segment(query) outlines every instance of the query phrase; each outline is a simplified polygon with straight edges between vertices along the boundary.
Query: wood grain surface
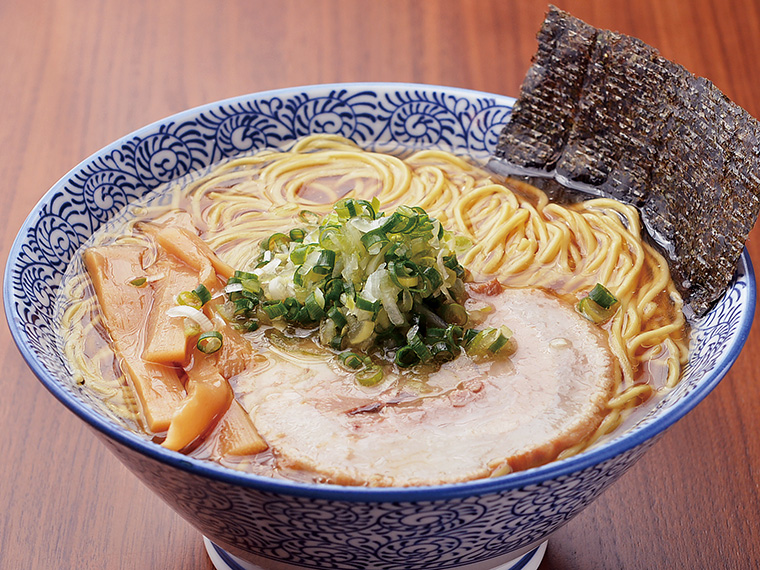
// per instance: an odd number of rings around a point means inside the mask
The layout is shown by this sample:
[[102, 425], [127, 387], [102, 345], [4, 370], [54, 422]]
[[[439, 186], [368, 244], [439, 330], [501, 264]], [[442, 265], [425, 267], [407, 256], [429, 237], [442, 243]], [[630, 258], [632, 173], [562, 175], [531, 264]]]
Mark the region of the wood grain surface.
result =
[[[517, 0], [239, 1], [121, 0], [0, 0], [0, 207], [3, 260], [24, 218], [51, 185], [77, 163], [110, 142], [150, 122], [194, 106], [250, 92], [315, 83], [377, 81], [432, 83], [516, 95], [536, 46], [535, 36], [547, 6], [539, 1]], [[760, 561], [760, 336], [755, 326], [739, 361], [705, 402], [667, 432], [650, 452], [590, 507], [552, 536], [541, 569], [758, 568]], [[57, 402], [30, 373], [4, 326], [0, 328], [0, 569], [113, 569], [212, 570], [199, 534], [138, 482], [103, 446], [86, 426]], [[760, 117], [760, 3], [754, 0], [556, 0], [556, 4], [593, 24], [637, 36], [697, 74], [705, 76], [752, 114]], [[760, 260], [760, 237], [755, 229], [748, 246], [755, 260]]]

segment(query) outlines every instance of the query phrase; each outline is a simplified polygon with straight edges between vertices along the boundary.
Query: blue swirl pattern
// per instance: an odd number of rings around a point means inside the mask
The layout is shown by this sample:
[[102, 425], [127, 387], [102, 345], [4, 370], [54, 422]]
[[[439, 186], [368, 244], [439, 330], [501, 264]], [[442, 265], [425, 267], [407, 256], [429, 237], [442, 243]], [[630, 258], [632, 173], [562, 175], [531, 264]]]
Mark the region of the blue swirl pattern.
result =
[[668, 426], [708, 393], [736, 356], [747, 334], [754, 306], [754, 280], [746, 253], [731, 290], [695, 328], [693, 351], [681, 384], [625, 434], [618, 435], [587, 462], [581, 456], [535, 470], [536, 476], [526, 479], [503, 477], [503, 485], [475, 486], [473, 492], [455, 492], [440, 500], [434, 493], [408, 493], [409, 500], [366, 499], [360, 490], [352, 499], [329, 497], [322, 492], [273, 490], [252, 477], [241, 483], [238, 474], [173, 454], [121, 429], [119, 422], [77, 388], [62, 354], [56, 293], [68, 263], [93, 232], [114, 218], [125, 206], [166, 183], [227, 158], [265, 148], [286, 145], [309, 133], [335, 133], [367, 147], [391, 152], [432, 146], [486, 160], [494, 149], [502, 125], [509, 119], [513, 99], [473, 92], [428, 86], [355, 84], [294, 89], [242, 97], [182, 113], [133, 133], [84, 161], [50, 191], [27, 219], [12, 249], [5, 277], [4, 300], [11, 331], [34, 372], [64, 404], [94, 426], [109, 448], [153, 490], [210, 539], [242, 559], [319, 569], [449, 569], [479, 563], [489, 566], [504, 563], [515, 550], [539, 542], [579, 512], [634, 463]]
[[589, 504], [639, 458], [653, 441], [628, 451], [612, 459], [546, 483], [481, 495], [435, 501], [413, 502], [360, 502], [327, 500], [270, 493], [225, 483], [178, 470], [104, 438], [107, 445], [138, 477], [216, 544], [243, 559], [262, 564], [261, 559], [289, 564], [299, 568], [346, 570], [409, 570], [450, 569], [507, 557], [518, 548], [540, 541]]

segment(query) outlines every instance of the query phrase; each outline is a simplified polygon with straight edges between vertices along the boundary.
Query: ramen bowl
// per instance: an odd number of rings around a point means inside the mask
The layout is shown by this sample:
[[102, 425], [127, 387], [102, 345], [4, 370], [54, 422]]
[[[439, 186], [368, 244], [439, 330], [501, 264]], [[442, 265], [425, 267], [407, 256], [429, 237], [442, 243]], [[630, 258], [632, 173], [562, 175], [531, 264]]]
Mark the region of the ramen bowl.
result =
[[9, 256], [4, 283], [5, 310], [12, 334], [29, 367], [58, 400], [94, 429], [101, 441], [138, 477], [205, 537], [209, 553], [217, 568], [326, 569], [344, 570], [536, 568], [550, 534], [575, 516], [630, 467], [675, 422], [693, 408], [715, 387], [736, 359], [749, 332], [755, 305], [755, 281], [748, 254], [744, 252], [730, 289], [707, 315], [693, 323], [691, 357], [679, 384], [663, 398], [637, 410], [617, 431], [578, 455], [529, 470], [483, 480], [435, 486], [399, 488], [369, 488], [295, 482], [244, 473], [170, 451], [125, 428], [101, 403], [76, 386], [58, 330], [62, 315], [55, 298], [67, 265], [90, 235], [132, 202], [165, 184], [224, 159], [268, 147], [279, 147], [312, 133], [336, 133], [373, 149], [393, 152], [411, 148], [441, 148], [486, 162], [511, 111], [513, 98], [451, 88], [402, 84], [348, 84], [304, 87], [243, 96], [180, 113], [132, 133], [83, 161], [51, 188], [24, 222]]

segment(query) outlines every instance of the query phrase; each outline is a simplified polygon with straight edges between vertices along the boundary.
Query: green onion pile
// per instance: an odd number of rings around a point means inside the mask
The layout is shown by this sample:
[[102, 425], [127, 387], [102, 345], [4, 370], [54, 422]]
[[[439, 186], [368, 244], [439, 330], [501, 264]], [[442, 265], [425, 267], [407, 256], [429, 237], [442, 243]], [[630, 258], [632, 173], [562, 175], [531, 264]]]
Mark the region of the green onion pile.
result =
[[[469, 243], [446, 231], [420, 207], [401, 206], [389, 214], [379, 212], [377, 199], [370, 201], [347, 198], [336, 203], [332, 212], [322, 217], [306, 210], [298, 214], [301, 225], [285, 233], [274, 233], [262, 241], [260, 252], [247, 271], [237, 271], [227, 284], [225, 290], [226, 300], [219, 310], [223, 317], [242, 331], [254, 331], [263, 323], [269, 324], [281, 320], [297, 327], [314, 330], [320, 344], [336, 353], [336, 360], [344, 369], [352, 371], [360, 385], [377, 385], [385, 377], [379, 361], [392, 358], [397, 367], [407, 368], [420, 364], [437, 365], [456, 358], [464, 349], [470, 357], [489, 357], [510, 345], [511, 332], [506, 326], [481, 330], [468, 328], [469, 316], [463, 305], [466, 295], [463, 281], [466, 272], [455, 255]], [[197, 290], [182, 295], [202, 297]]]

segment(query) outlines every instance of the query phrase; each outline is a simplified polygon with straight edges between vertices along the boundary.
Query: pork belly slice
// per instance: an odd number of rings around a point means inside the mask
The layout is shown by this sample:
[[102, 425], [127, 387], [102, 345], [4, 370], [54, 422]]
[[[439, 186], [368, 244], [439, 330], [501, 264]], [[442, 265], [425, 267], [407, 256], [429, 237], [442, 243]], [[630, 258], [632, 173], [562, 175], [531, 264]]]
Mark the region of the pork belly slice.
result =
[[493, 296], [481, 295], [479, 300], [494, 305], [482, 326], [507, 324], [514, 332], [518, 350], [511, 356], [478, 363], [463, 356], [443, 366], [424, 383], [412, 382], [400, 387], [399, 379], [388, 376], [381, 387], [370, 389], [357, 386], [349, 374], [336, 369], [327, 357], [299, 361], [270, 352], [271, 365], [252, 368], [238, 378], [237, 390], [244, 393], [244, 407], [250, 411], [255, 426], [273, 450], [281, 468], [312, 472], [318, 480], [347, 485], [404, 486], [450, 483], [486, 477], [493, 473], [528, 468], [555, 459], [562, 450], [577, 444], [593, 433], [604, 417], [615, 381], [616, 368], [603, 331], [577, 314], [572, 307], [541, 291], [512, 289]]

